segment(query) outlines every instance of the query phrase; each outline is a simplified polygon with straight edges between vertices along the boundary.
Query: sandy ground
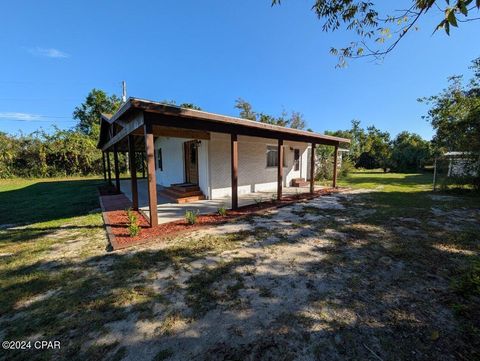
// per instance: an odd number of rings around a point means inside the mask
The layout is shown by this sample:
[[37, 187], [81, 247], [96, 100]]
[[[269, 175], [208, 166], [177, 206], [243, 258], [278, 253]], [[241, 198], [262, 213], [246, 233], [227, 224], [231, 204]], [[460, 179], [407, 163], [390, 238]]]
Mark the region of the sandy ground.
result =
[[[371, 359], [421, 359], [430, 348], [421, 338], [434, 340], [441, 329], [447, 343], [455, 323], [450, 310], [440, 303], [432, 302], [430, 292], [425, 292], [425, 286], [440, 292], [449, 286], [445, 280], [432, 274], [428, 284], [421, 278], [411, 283], [417, 271], [388, 249], [394, 249], [397, 237], [424, 237], [425, 233], [416, 218], [394, 219], [387, 229], [360, 221], [375, 213], [375, 209], [355, 209], [363, 203], [355, 198], [364, 191], [356, 191], [338, 195], [318, 198], [309, 202], [283, 208], [241, 223], [226, 225], [197, 233], [191, 237], [244, 231], [251, 232], [240, 247], [182, 265], [178, 268], [169, 267], [154, 275], [153, 282], [156, 292], [163, 293], [169, 302], [156, 307], [155, 318], [139, 321], [134, 317], [109, 325], [110, 333], [103, 337], [110, 342], [114, 340], [129, 348], [125, 360], [146, 360], [166, 356], [173, 360], [260, 360]], [[478, 214], [454, 211], [455, 221], [478, 222]], [[215, 279], [197, 285], [208, 289], [192, 289], [192, 278], [213, 274]], [[433, 207], [430, 222], [436, 222], [435, 226], [448, 227], [435, 218], [446, 215]], [[191, 310], [195, 300], [206, 304], [200, 312]], [[408, 347], [393, 352], [399, 340]], [[443, 359], [456, 359], [455, 354], [438, 355]], [[418, 310], [419, 303], [426, 309]], [[432, 345], [439, 350], [444, 346]]]
[[[114, 345], [108, 357], [125, 360], [429, 360], [456, 360], [463, 346], [459, 336], [459, 325], [444, 299], [449, 290], [448, 270], [464, 262], [464, 257], [478, 254], [478, 249], [446, 241], [445, 233], [465, 229], [480, 229], [480, 210], [456, 208], [448, 210], [441, 206], [452, 199], [436, 198], [434, 206], [421, 216], [377, 214], [381, 209], [369, 205], [368, 191], [357, 190], [319, 198], [279, 209], [242, 221], [196, 232], [188, 236], [190, 241], [230, 234], [243, 235], [235, 246], [219, 252], [214, 249], [203, 256], [186, 261], [157, 263], [129, 280], [125, 287], [148, 286], [161, 300], [154, 302], [146, 314], [126, 310], [126, 317], [104, 324], [103, 331], [90, 333], [88, 346]], [[130, 258], [138, 252], [155, 252], [170, 248], [170, 244], [158, 244], [120, 251], [115, 254], [88, 261], [88, 268], [107, 274], [113, 270], [117, 257]], [[52, 262], [59, 257], [72, 257], [81, 245], [82, 240], [60, 245], [48, 256]], [[50, 290], [23, 304], [18, 304], [18, 309], [54, 296], [58, 290]]]

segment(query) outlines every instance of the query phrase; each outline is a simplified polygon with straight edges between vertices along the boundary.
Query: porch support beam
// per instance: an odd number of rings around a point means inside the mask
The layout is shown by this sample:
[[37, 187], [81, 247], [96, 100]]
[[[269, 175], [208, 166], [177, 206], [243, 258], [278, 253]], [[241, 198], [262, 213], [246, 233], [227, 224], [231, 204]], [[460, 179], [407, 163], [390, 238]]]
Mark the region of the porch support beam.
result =
[[134, 210], [138, 210], [138, 191], [137, 176], [137, 172], [135, 158], [135, 141], [133, 135], [129, 135], [128, 138], [129, 153], [128, 151], [129, 158], [129, 162], [131, 177], [131, 183], [132, 203], [132, 207]]
[[154, 137], [152, 129], [152, 125], [147, 121], [144, 126], [145, 147], [146, 153], [147, 166], [148, 184], [149, 206], [150, 222], [150, 226], [153, 227], [158, 225], [157, 195], [156, 182], [155, 166], [154, 145]]
[[277, 160], [278, 164], [277, 171], [277, 200], [281, 200], [282, 196], [283, 178], [283, 157], [284, 159], [283, 139], [278, 139], [278, 150], [277, 154], [278, 158]]
[[312, 143], [311, 146], [310, 168], [310, 193], [313, 194], [314, 192], [315, 178], [314, 180], [315, 172], [315, 151], [316, 147], [315, 143]]
[[339, 144], [335, 145], [334, 156], [333, 175], [333, 188], [336, 188], [337, 186], [337, 176], [338, 172], [337, 168], [338, 164], [338, 145]]
[[104, 181], [107, 181], [106, 166], [105, 152], [102, 151], [102, 166]]
[[106, 153], [107, 167], [108, 177], [108, 181], [110, 185], [112, 184], [111, 169], [110, 154], [111, 153], [107, 151]]
[[232, 191], [231, 198], [231, 208], [235, 210], [238, 208], [238, 143], [237, 134], [231, 134], [231, 187]]
[[120, 193], [120, 173], [119, 168], [118, 151], [116, 143], [113, 148], [114, 148], [114, 162], [115, 180], [115, 184], [117, 192]]

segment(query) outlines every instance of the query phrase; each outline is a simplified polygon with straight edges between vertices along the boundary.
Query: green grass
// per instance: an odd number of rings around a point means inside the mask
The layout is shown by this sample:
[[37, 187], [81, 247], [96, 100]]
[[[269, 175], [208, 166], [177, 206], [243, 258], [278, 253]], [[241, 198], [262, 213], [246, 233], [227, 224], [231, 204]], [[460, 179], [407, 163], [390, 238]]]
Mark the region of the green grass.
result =
[[387, 192], [411, 192], [428, 191], [432, 190], [433, 182], [433, 175], [429, 173], [385, 173], [382, 171], [355, 171], [339, 181], [339, 186], [346, 186], [354, 188], [371, 189], [381, 190]]
[[98, 201], [97, 188], [104, 181], [97, 178], [53, 178], [49, 179], [16, 179], [0, 180], [0, 224], [29, 224], [44, 221], [49, 221], [85, 215], [91, 210], [99, 207]]

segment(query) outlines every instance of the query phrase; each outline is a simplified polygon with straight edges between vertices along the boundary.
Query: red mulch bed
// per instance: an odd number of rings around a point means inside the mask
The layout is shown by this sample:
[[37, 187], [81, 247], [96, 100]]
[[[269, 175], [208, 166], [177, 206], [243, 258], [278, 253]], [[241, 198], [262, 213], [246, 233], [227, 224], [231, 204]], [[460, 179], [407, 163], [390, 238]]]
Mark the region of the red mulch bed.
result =
[[283, 207], [299, 201], [307, 200], [321, 196], [338, 192], [338, 189], [329, 188], [316, 191], [313, 195], [308, 193], [288, 196], [283, 197], [281, 201], [269, 202], [265, 202], [241, 207], [236, 210], [228, 210], [226, 216], [221, 216], [217, 214], [198, 215], [196, 224], [190, 225], [184, 220], [180, 220], [172, 222], [161, 224], [155, 227], [150, 227], [147, 219], [139, 212], [134, 211], [138, 218], [141, 229], [140, 234], [134, 237], [130, 237], [128, 229], [128, 220], [126, 207], [114, 210], [104, 206], [109, 202], [104, 199], [102, 203], [104, 220], [109, 236], [110, 241], [114, 250], [128, 247], [152, 241], [160, 241], [173, 236], [211, 226], [225, 223], [232, 220], [248, 216], [254, 214], [259, 214], [271, 209]]

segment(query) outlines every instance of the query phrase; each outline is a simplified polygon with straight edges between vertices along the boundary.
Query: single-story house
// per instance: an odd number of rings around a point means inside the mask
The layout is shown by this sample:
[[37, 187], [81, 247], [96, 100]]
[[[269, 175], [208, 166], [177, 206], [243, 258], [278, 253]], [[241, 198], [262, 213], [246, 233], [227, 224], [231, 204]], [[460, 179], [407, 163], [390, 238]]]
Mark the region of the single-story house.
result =
[[[148, 179], [148, 190], [150, 221], [152, 225], [156, 225], [157, 213], [157, 185], [161, 186], [160, 190], [164, 195], [186, 201], [201, 199], [213, 199], [224, 196], [230, 196], [232, 209], [238, 208], [238, 195], [266, 190], [276, 190], [278, 198], [282, 198], [282, 187], [301, 185], [309, 185], [312, 193], [314, 188], [313, 182], [315, 145], [321, 144], [334, 146], [338, 155], [338, 148], [341, 143], [350, 143], [347, 139], [257, 122], [249, 120], [174, 106], [158, 102], [130, 97], [114, 115], [102, 115], [98, 146], [104, 153], [104, 176], [111, 181], [110, 155], [113, 151], [116, 188], [120, 189], [118, 158], [118, 152], [128, 152], [131, 175], [131, 189], [133, 208], [138, 208], [137, 170], [134, 154], [138, 152], [144, 152], [146, 156]], [[336, 186], [336, 171], [332, 185]]]

